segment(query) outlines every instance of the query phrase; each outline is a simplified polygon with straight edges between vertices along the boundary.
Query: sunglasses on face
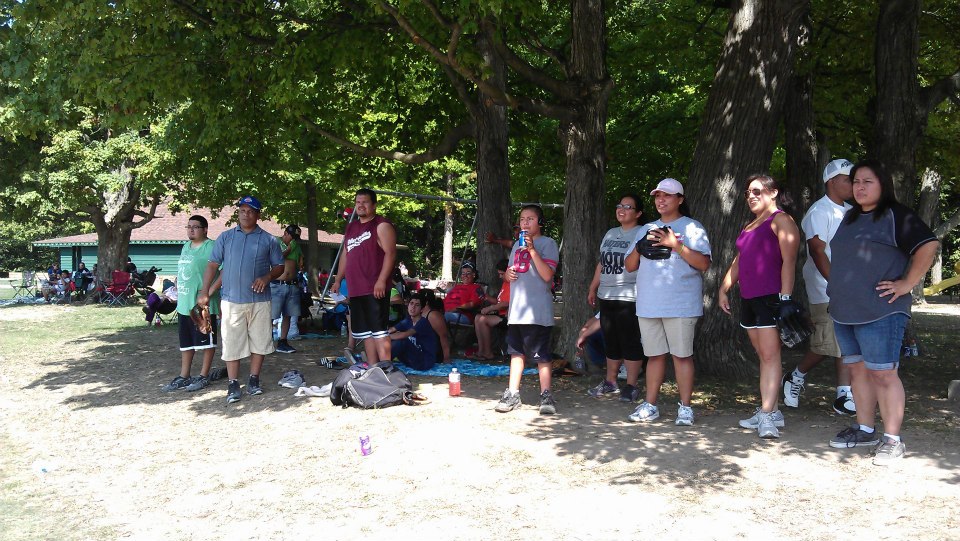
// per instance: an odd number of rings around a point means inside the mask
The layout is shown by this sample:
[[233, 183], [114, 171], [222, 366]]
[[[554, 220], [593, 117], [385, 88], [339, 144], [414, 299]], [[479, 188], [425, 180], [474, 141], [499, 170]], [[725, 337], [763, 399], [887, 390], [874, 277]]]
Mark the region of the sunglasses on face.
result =
[[615, 209], [630, 210], [635, 210], [636, 208], [635, 206], [627, 204], [617, 204]]
[[744, 191], [744, 195], [745, 197], [749, 197], [752, 195], [758, 197], [766, 190], [764, 189], [759, 189], [755, 188], [753, 189], [748, 189]]

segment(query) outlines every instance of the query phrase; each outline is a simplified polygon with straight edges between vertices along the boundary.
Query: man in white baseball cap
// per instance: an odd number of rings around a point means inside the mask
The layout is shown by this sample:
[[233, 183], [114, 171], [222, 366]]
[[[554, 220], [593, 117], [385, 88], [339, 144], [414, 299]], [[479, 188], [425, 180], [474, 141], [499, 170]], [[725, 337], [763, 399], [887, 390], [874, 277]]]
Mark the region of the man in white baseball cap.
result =
[[785, 374], [782, 382], [785, 406], [797, 407], [804, 384], [806, 374], [826, 357], [835, 357], [837, 373], [837, 398], [832, 406], [838, 414], [854, 415], [856, 411], [850, 384], [850, 368], [842, 363], [832, 321], [828, 313], [829, 299], [826, 293], [827, 279], [829, 278], [831, 255], [829, 243], [842, 221], [845, 213], [852, 207], [844, 201], [852, 198], [852, 183], [849, 175], [853, 166], [847, 159], [835, 159], [827, 164], [824, 170], [825, 195], [810, 207], [800, 224], [806, 239], [808, 256], [803, 268], [803, 275], [810, 304], [810, 310], [815, 330], [811, 337], [809, 349], [804, 358], [792, 372]]

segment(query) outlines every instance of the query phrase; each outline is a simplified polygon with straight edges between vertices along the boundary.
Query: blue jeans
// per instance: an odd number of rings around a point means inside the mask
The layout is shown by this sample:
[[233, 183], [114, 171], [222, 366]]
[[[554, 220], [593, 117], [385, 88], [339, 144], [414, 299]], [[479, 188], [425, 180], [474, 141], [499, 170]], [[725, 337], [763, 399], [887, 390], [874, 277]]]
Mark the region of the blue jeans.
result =
[[836, 338], [845, 364], [854, 364], [862, 361], [869, 370], [889, 370], [898, 368], [905, 328], [909, 316], [902, 313], [894, 313], [874, 322], [859, 324], [845, 324], [834, 322]]

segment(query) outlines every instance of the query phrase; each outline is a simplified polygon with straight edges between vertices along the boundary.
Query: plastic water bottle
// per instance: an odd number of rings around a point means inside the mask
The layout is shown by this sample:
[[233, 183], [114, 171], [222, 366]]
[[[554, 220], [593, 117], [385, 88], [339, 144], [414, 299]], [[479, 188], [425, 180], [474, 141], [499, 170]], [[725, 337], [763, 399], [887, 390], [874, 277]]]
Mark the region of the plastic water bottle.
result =
[[346, 322], [343, 322], [341, 326], [340, 332], [340, 336], [342, 337], [346, 337], [347, 333], [347, 326]]
[[461, 373], [460, 375], [457, 368], [453, 368], [450, 373], [448, 378], [449, 386], [449, 396], [454, 397], [459, 396], [461, 391], [460, 380]]

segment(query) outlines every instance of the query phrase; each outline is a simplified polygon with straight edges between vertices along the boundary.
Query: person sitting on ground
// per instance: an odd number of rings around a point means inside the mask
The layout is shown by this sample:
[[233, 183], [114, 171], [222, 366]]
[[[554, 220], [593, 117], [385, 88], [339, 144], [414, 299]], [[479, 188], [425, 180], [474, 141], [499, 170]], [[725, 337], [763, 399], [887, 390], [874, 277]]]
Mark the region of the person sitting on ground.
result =
[[510, 282], [503, 279], [508, 265], [507, 259], [501, 259], [496, 266], [499, 277], [502, 282], [501, 288], [496, 298], [487, 298], [493, 303], [482, 308], [475, 320], [475, 327], [478, 345], [476, 356], [477, 360], [490, 360], [496, 357], [492, 350], [492, 330], [496, 327], [501, 327], [505, 329], [507, 309], [509, 305], [510, 291]]
[[476, 310], [481, 306], [484, 296], [483, 287], [475, 283], [476, 277], [476, 269], [469, 265], [464, 265], [460, 270], [461, 283], [454, 285], [446, 294], [443, 300], [445, 319], [448, 323], [466, 325], [473, 324]]
[[61, 275], [61, 271], [60, 266], [58, 262], [53, 262], [46, 270], [47, 276], [49, 281], [51, 285], [58, 281]]
[[126, 258], [126, 262], [125, 266], [124, 271], [132, 274], [137, 272], [137, 268], [136, 264], [132, 262], [132, 260], [129, 256]]
[[422, 297], [424, 304], [424, 313], [423, 317], [427, 318], [434, 330], [437, 334], [440, 341], [441, 362], [446, 363], [451, 363], [451, 347], [449, 339], [449, 330], [444, 315], [443, 301], [435, 296], [433, 290], [424, 290], [419, 293]]
[[[585, 354], [591, 363], [597, 367], [606, 368], [606, 352], [600, 320], [600, 314], [598, 311], [595, 315], [590, 317], [580, 329], [576, 342], [576, 347], [581, 353]], [[585, 365], [582, 369], [577, 367], [578, 370], [586, 370]]]
[[391, 340], [391, 351], [394, 358], [416, 370], [430, 370], [440, 358], [440, 337], [430, 320], [425, 314], [429, 316], [429, 308], [425, 309], [423, 297], [415, 294], [407, 303], [408, 316], [401, 321], [394, 327], [389, 328]]

